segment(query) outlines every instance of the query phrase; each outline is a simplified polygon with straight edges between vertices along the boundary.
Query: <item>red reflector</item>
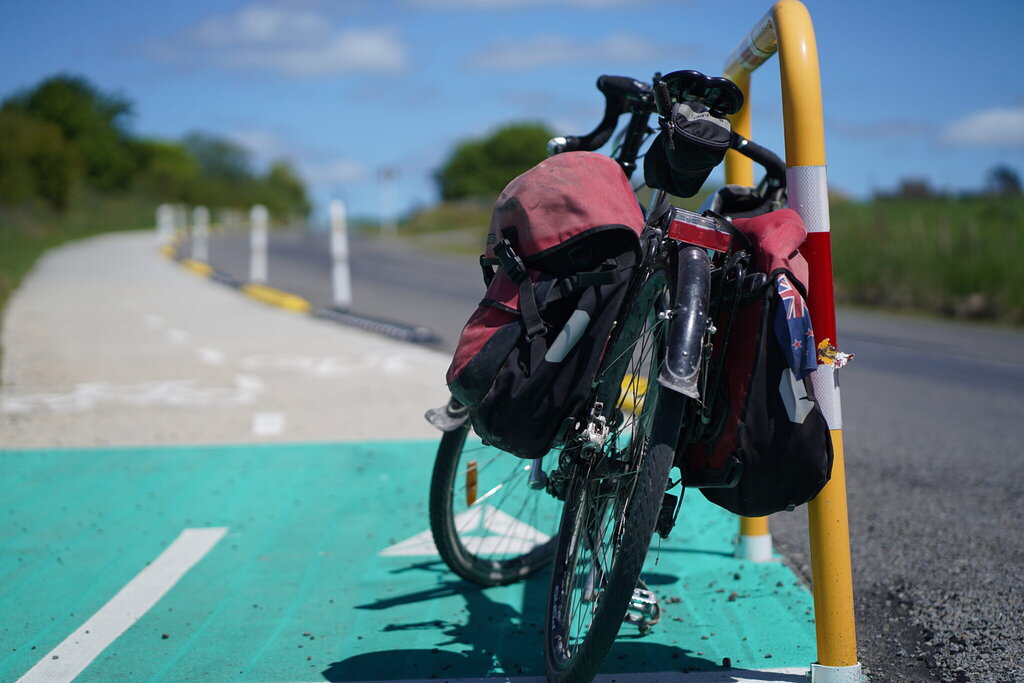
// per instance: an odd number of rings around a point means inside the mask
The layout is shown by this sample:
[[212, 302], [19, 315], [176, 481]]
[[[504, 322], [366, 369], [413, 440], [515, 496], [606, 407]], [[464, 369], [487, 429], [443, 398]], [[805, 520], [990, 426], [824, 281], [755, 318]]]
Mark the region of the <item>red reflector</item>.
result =
[[668, 234], [671, 238], [691, 244], [703, 247], [719, 252], [727, 252], [730, 246], [732, 237], [729, 233], [719, 228], [713, 220], [702, 216], [688, 216], [684, 219], [678, 216], [670, 222]]

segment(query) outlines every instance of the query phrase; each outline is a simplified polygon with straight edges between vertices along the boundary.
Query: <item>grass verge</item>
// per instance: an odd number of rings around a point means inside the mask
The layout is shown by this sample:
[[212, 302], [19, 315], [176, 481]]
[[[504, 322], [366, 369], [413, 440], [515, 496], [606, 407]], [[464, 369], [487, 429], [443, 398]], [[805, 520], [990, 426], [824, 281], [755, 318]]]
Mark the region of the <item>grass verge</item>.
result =
[[[139, 229], [153, 225], [155, 204], [152, 200], [135, 197], [106, 197], [90, 194], [85, 194], [75, 200], [74, 209], [62, 213], [36, 206], [22, 206], [18, 207], [0, 206], [0, 314], [4, 310], [8, 300], [41, 256], [48, 250], [70, 241], [114, 230]], [[0, 347], [0, 363], [4, 350]]]

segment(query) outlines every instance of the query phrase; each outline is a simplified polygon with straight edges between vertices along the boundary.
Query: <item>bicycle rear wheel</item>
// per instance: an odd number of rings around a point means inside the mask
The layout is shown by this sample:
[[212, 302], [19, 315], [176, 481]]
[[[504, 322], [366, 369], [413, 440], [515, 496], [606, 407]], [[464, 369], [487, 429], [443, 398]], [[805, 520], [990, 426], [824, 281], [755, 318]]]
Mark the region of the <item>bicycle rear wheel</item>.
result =
[[652, 273], [635, 297], [608, 354], [609, 361], [596, 390], [597, 402], [613, 408], [606, 411], [610, 429], [601, 448], [576, 454], [559, 531], [559, 543], [555, 555], [546, 623], [546, 667], [549, 681], [589, 681], [599, 670], [618, 632], [641, 572], [666, 488], [686, 398], [660, 388], [657, 377], [664, 351], [665, 318], [658, 314], [668, 309], [669, 278], [660, 268]]
[[443, 435], [436, 458], [430, 488], [429, 510], [432, 534], [439, 553], [449, 568], [464, 579], [485, 586], [508, 584], [523, 579], [549, 563], [553, 555], [561, 502], [542, 488], [535, 490], [530, 487], [530, 473], [541, 462], [521, 459], [493, 447], [483, 445], [467, 424]]

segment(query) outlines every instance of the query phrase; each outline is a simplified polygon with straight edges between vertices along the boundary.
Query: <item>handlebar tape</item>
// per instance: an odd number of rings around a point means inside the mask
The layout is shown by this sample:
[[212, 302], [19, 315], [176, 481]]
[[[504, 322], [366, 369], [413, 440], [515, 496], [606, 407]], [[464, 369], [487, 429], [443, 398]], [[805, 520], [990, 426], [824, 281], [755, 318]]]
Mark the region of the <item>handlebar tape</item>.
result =
[[652, 91], [650, 85], [629, 77], [602, 75], [597, 80], [597, 88], [609, 98], [613, 97], [640, 102], [645, 102], [651, 97]]
[[606, 104], [603, 118], [596, 128], [585, 136], [566, 136], [565, 151], [594, 151], [606, 143], [614, 131], [619, 117], [631, 109], [631, 103], [646, 103], [651, 99], [652, 93], [650, 85], [629, 77], [602, 75], [597, 80], [597, 87], [605, 96]]

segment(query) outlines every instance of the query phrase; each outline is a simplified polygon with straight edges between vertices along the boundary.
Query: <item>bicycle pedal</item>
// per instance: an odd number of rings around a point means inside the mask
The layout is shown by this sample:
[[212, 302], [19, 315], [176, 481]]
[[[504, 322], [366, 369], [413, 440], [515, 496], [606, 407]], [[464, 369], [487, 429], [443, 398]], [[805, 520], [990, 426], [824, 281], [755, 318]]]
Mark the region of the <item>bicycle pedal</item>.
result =
[[656, 595], [648, 589], [638, 586], [634, 591], [626, 613], [623, 618], [624, 623], [629, 623], [637, 626], [641, 636], [647, 635], [660, 620], [661, 616], [661, 607]]

